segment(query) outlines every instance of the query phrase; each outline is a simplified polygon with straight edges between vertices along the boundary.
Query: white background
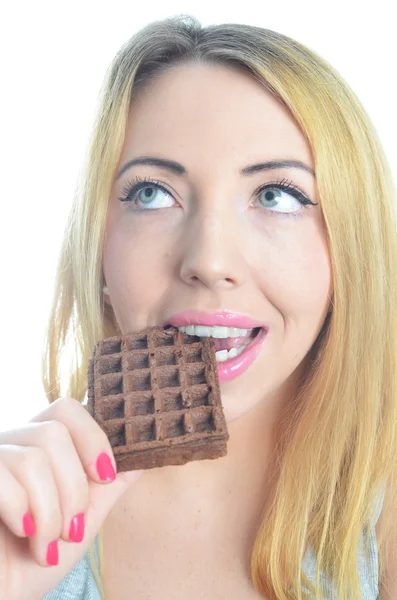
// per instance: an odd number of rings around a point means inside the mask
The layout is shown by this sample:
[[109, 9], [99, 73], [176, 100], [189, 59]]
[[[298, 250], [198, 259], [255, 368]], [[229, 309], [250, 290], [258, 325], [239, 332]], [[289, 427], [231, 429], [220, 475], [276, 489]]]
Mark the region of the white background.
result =
[[41, 358], [44, 330], [51, 301], [55, 270], [61, 239], [94, 113], [98, 93], [108, 66], [122, 44], [148, 22], [181, 13], [195, 15], [203, 25], [235, 22], [256, 25], [286, 34], [319, 53], [341, 73], [361, 100], [378, 130], [395, 177], [397, 173], [396, 139], [397, 135], [395, 65], [397, 50], [393, 1], [379, 0], [374, 4], [340, 0], [331, 2], [302, 0], [237, 2], [174, 1], [126, 2], [114, 0], [105, 2], [80, 0], [65, 2], [28, 2], [10, 3], [0, 12], [0, 128], [1, 202], [0, 269], [1, 279], [0, 410], [0, 431], [21, 426], [48, 405], [41, 382]]

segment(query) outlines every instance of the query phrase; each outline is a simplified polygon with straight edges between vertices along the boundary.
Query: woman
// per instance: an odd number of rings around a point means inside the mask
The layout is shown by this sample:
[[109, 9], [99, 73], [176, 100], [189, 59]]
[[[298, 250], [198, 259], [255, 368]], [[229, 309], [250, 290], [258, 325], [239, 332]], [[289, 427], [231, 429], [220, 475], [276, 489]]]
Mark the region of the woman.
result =
[[[65, 234], [44, 360], [44, 384], [51, 405], [22, 429], [0, 434], [0, 485], [6, 493], [0, 510], [5, 589], [10, 600], [101, 598], [177, 598], [302, 599], [307, 597], [385, 599], [397, 588], [395, 544], [397, 417], [397, 237], [396, 195], [387, 161], [373, 126], [355, 95], [334, 69], [312, 51], [286, 36], [262, 28], [233, 24], [202, 28], [195, 19], [180, 17], [152, 23], [132, 37], [117, 54], [106, 77], [85, 170]], [[216, 342], [221, 395], [230, 436], [226, 458], [116, 475], [110, 442], [82, 405], [87, 385], [86, 373], [93, 346], [101, 339], [157, 325], [208, 325], [207, 335], [220, 336], [231, 325], [239, 330]], [[74, 349], [67, 397], [61, 397], [62, 352], [66, 343]], [[229, 357], [230, 348], [238, 349], [238, 356]]]

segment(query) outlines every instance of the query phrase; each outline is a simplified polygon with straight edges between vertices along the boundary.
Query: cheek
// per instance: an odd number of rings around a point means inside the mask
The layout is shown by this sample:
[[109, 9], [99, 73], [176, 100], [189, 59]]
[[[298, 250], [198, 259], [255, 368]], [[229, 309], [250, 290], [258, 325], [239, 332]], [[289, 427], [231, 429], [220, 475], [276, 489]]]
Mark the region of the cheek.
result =
[[103, 266], [105, 279], [111, 292], [111, 302], [117, 320], [122, 330], [127, 330], [131, 328], [142, 329], [147, 326], [151, 311], [155, 309], [158, 299], [163, 297], [165, 291], [169, 286], [169, 276], [167, 272], [166, 263], [167, 250], [160, 247], [162, 243], [156, 244], [148, 243], [146, 236], [130, 235], [126, 232], [121, 230], [113, 232], [109, 230], [105, 241], [103, 257]]
[[307, 314], [312, 320], [315, 313], [326, 312], [329, 304], [329, 297], [332, 292], [332, 269], [325, 232], [318, 222], [307, 221], [303, 224], [296, 223], [273, 231], [260, 237], [260, 252], [251, 255], [256, 265], [256, 285], [275, 307], [286, 315], [293, 313]]

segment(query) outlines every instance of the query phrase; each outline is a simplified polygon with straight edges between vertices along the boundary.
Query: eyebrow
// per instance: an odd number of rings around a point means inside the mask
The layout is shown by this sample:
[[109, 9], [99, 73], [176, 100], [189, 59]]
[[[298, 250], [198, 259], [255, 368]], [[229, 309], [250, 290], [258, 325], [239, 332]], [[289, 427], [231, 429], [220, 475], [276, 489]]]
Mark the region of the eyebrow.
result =
[[[123, 166], [117, 175], [116, 181], [129, 169], [135, 165], [144, 165], [155, 166], [169, 171], [177, 175], [188, 175], [187, 169], [181, 164], [173, 160], [166, 159], [148, 156], [142, 156], [129, 161]], [[283, 160], [274, 160], [256, 164], [250, 165], [240, 170], [239, 173], [246, 176], [269, 170], [289, 168], [295, 168], [303, 170], [312, 174], [315, 179], [316, 177], [314, 170], [303, 162], [296, 160], [281, 159]]]

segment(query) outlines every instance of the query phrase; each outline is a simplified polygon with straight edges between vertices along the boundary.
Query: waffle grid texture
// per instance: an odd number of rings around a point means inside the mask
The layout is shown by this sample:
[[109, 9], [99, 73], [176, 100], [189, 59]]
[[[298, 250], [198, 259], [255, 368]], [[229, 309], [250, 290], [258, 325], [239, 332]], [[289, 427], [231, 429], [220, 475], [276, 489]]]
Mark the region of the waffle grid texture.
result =
[[201, 338], [183, 333], [176, 328], [153, 327], [137, 333], [109, 338], [98, 343], [94, 349], [88, 372], [88, 410], [109, 438], [119, 471], [173, 465], [180, 465], [192, 460], [225, 456], [228, 433], [221, 402], [213, 337]]

